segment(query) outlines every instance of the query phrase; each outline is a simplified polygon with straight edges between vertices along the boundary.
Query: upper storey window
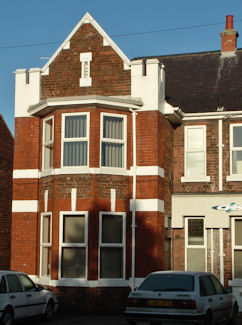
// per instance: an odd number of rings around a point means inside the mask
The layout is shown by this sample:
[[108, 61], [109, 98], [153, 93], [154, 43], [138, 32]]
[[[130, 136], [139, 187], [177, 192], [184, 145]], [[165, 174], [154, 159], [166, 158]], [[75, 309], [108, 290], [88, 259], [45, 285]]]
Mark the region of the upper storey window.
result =
[[230, 125], [230, 160], [231, 164], [230, 165], [231, 175], [242, 175], [242, 124], [232, 124], [234, 125]]
[[43, 123], [43, 148], [42, 170], [47, 170], [53, 168], [53, 155], [54, 135], [54, 117], [50, 117], [50, 118], [45, 119]]
[[88, 132], [89, 126], [89, 114], [85, 113], [86, 114], [77, 113], [73, 114], [63, 114], [62, 141], [62, 167], [73, 166], [88, 166], [88, 138], [89, 130]]
[[126, 166], [125, 162], [126, 152], [126, 116], [109, 114], [102, 114], [101, 117], [101, 166], [104, 167], [125, 168]]
[[200, 125], [198, 126], [189, 126], [185, 127], [185, 140], [184, 138], [185, 143], [184, 154], [185, 160], [184, 164], [185, 166], [184, 170], [185, 176], [181, 181], [207, 181], [210, 179], [206, 175], [206, 125]]

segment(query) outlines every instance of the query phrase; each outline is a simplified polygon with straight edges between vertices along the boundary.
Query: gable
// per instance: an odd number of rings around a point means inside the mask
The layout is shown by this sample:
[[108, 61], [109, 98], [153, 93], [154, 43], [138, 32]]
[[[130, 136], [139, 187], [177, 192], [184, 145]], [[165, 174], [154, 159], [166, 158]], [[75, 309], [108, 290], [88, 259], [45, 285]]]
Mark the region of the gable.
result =
[[109, 96], [123, 96], [130, 95], [130, 61], [94, 20], [89, 14], [86, 14], [80, 22], [55, 53], [43, 68], [41, 78], [41, 99], [52, 97], [96, 95]]

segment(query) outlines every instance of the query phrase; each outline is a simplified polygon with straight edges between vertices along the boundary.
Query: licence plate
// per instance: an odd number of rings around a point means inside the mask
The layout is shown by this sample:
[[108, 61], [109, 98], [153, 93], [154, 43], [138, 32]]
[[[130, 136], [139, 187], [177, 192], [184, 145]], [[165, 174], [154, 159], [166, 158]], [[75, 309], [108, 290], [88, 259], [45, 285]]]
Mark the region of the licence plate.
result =
[[172, 307], [172, 300], [147, 300], [147, 306], [150, 307]]

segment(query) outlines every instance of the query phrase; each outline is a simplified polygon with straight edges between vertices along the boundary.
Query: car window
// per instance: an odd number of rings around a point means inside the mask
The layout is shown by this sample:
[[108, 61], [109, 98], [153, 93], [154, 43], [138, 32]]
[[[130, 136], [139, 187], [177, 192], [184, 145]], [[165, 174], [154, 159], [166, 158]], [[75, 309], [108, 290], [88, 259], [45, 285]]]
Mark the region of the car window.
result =
[[211, 278], [213, 284], [215, 288], [217, 294], [223, 294], [224, 292], [224, 288], [217, 278], [216, 277], [212, 275]]
[[199, 278], [200, 290], [200, 296], [207, 296], [214, 295], [216, 294], [215, 287], [214, 287], [212, 282], [209, 276], [202, 276]]
[[7, 293], [6, 282], [5, 277], [3, 276], [0, 283], [0, 294], [4, 294]]
[[151, 291], [194, 291], [194, 276], [192, 275], [178, 274], [152, 274], [146, 278], [139, 288], [140, 290]]
[[19, 292], [23, 291], [22, 288], [21, 284], [17, 276], [17, 275], [12, 274], [10, 275], [6, 275], [7, 279], [8, 286], [9, 290], [9, 293]]
[[36, 290], [36, 287], [32, 280], [30, 278], [23, 274], [21, 274], [20, 273], [19, 278], [26, 292], [27, 291], [32, 291]]

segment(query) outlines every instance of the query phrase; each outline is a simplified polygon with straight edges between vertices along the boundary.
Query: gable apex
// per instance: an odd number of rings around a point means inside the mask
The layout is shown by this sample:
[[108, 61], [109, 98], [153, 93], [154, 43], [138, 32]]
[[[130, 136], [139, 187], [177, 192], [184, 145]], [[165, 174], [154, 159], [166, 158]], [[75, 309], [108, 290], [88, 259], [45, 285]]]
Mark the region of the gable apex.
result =
[[103, 38], [104, 44], [112, 47], [114, 51], [118, 54], [123, 61], [124, 62], [124, 66], [129, 69], [131, 65], [131, 61], [128, 58], [123, 52], [108, 35], [101, 27], [91, 15], [87, 12], [72, 31], [48, 61], [41, 70], [42, 73], [45, 73], [48, 69], [50, 65], [61, 51], [65, 48], [68, 48], [69, 44], [69, 42], [78, 29], [84, 24], [92, 24], [93, 26]]

